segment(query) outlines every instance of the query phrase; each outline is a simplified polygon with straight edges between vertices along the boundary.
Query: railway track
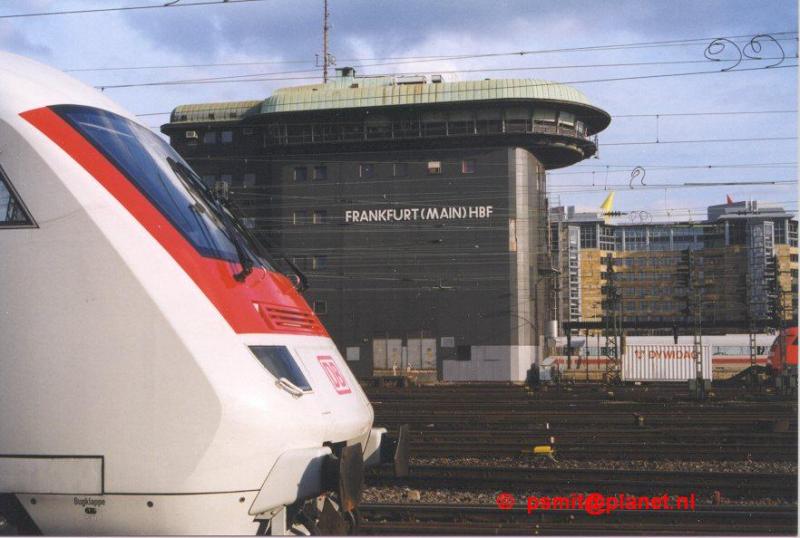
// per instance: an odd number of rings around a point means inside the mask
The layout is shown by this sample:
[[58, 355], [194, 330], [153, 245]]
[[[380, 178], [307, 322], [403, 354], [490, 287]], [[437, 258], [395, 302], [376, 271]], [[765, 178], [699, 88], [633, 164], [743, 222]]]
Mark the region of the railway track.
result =
[[598, 458], [616, 458], [630, 454], [636, 454], [642, 458], [668, 459], [672, 458], [729, 460], [738, 459], [771, 460], [791, 461], [797, 458], [797, 434], [793, 432], [763, 434], [744, 432], [689, 432], [669, 430], [661, 431], [561, 432], [554, 431], [537, 433], [533, 435], [517, 432], [475, 431], [412, 431], [410, 439], [411, 454], [417, 456], [446, 456], [450, 455], [473, 456], [489, 455], [500, 456], [512, 456], [531, 452], [534, 445], [551, 445], [559, 456], [571, 459]]
[[[588, 444], [572, 446], [559, 445], [555, 448], [557, 457], [572, 460], [592, 460], [596, 459], [615, 460], [637, 459], [642, 460], [734, 461], [743, 460], [766, 461], [795, 461], [797, 457], [797, 447], [777, 447], [771, 444], [751, 444], [735, 446], [720, 445], [711, 446], [677, 443], [654, 445], [650, 443], [615, 443], [617, 444], [597, 445]], [[466, 445], [460, 441], [451, 443], [432, 445], [411, 443], [411, 455], [417, 457], [509, 457], [531, 452], [531, 446], [520, 443], [507, 444]]]
[[360, 523], [358, 535], [438, 535], [485, 534], [522, 535], [542, 534], [567, 535], [625, 534], [672, 535], [680, 534], [709, 535], [797, 535], [797, 506], [784, 506], [699, 506], [693, 511], [652, 511], [640, 510], [618, 511], [602, 516], [591, 516], [582, 510], [537, 510], [529, 514], [524, 506], [501, 511], [495, 506], [483, 505], [368, 504], [360, 506]]
[[635, 471], [592, 469], [560, 469], [484, 466], [449, 466], [415, 465], [410, 468], [410, 476], [398, 480], [386, 469], [379, 469], [368, 473], [367, 480], [369, 486], [392, 486], [403, 485], [424, 488], [435, 484], [437, 488], [448, 488], [489, 491], [496, 490], [528, 493], [539, 492], [549, 494], [584, 492], [596, 492], [606, 494], [626, 493], [656, 495], [663, 493], [686, 494], [708, 494], [719, 491], [724, 498], [759, 498], [772, 497], [797, 501], [797, 475], [787, 473], [751, 473], [660, 471]]
[[554, 445], [560, 457], [572, 459], [618, 459], [763, 460], [794, 461], [797, 456], [797, 403], [788, 401], [750, 402], [733, 401], [712, 403], [685, 402], [675, 403], [606, 400], [538, 401], [521, 387], [510, 385], [502, 388], [490, 387], [456, 386], [382, 390], [383, 399], [373, 401], [377, 423], [394, 430], [402, 424], [409, 424], [411, 454], [419, 457], [458, 456], [491, 457], [520, 455], [538, 445]]
[[[461, 420], [451, 416], [443, 422], [435, 421], [422, 424], [416, 421], [410, 424], [410, 449], [413, 456], [423, 457], [446, 456], [517, 456], [529, 452], [537, 445], [551, 445], [560, 457], [571, 459], [618, 459], [761, 460], [794, 461], [797, 457], [797, 427], [786, 421], [704, 425], [693, 423], [676, 423], [645, 427], [631, 427], [630, 420], [624, 425], [612, 423], [598, 416], [593, 424], [553, 422], [524, 423], [506, 422], [499, 424], [487, 420], [488, 426], [479, 418]], [[393, 429], [404, 422], [388, 422], [378, 417], [375, 422]]]
[[[455, 394], [473, 396], [482, 400], [501, 399], [505, 401], [572, 402], [603, 400], [629, 401], [644, 403], [696, 403], [689, 395], [685, 384], [652, 386], [607, 385], [595, 384], [543, 387], [537, 390], [531, 390], [519, 385], [441, 384], [442, 385], [400, 388], [385, 388], [366, 387], [365, 390], [371, 399], [386, 400], [397, 400], [408, 398], [439, 400], [450, 398]], [[793, 401], [793, 399], [762, 391], [743, 390], [739, 387], [715, 386], [706, 402], [719, 402], [758, 403], [767, 404]]]

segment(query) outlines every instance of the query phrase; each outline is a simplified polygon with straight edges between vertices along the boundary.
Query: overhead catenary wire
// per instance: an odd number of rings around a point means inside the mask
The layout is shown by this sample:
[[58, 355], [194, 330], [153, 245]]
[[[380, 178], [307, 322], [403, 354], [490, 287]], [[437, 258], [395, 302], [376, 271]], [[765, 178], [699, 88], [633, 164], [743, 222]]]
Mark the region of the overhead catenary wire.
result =
[[178, 0], [177, 2], [173, 2], [157, 4], [124, 6], [100, 8], [56, 11], [20, 13], [12, 14], [0, 14], [0, 19], [13, 19], [52, 16], [77, 15], [83, 15], [112, 12], [145, 10], [158, 9], [167, 9], [191, 7], [197, 7], [217, 5], [229, 5], [245, 3], [263, 2], [268, 0], [204, 0], [182, 3]]
[[[545, 86], [577, 84], [583, 84], [664, 78], [731, 73], [740, 73], [757, 71], [796, 68], [798, 64], [789, 64], [727, 70], [695, 71], [644, 75], [552, 82], [533, 81], [528, 83], [509, 84], [505, 89], [516, 89]], [[100, 90], [183, 85], [221, 84], [265, 82], [299, 80], [319, 77], [296, 77], [290, 78], [282, 77], [264, 78], [266, 77], [246, 78], [229, 78], [220, 79], [210, 78], [190, 80], [179, 80], [133, 83], [94, 85]], [[332, 97], [324, 99], [325, 103], [347, 102], [364, 98], [359, 96], [357, 97]], [[464, 91], [460, 89], [445, 89], [437, 92], [439, 95]], [[318, 101], [308, 101], [298, 100], [293, 102], [294, 105], [310, 104]]]
[[[333, 249], [327, 248], [307, 249], [292, 249], [292, 254], [308, 261], [310, 257], [337, 264], [340, 276], [342, 270], [380, 268], [391, 269], [391, 272], [371, 272], [359, 271], [352, 278], [362, 278], [368, 274], [374, 276], [387, 276], [407, 283], [414, 278], [420, 279], [415, 273], [397, 274], [402, 268], [419, 269], [419, 260], [423, 259], [427, 264], [447, 266], [458, 258], [465, 258], [458, 261], [458, 265], [452, 267], [456, 272], [448, 272], [448, 279], [462, 280], [465, 275], [458, 272], [458, 268], [476, 265], [492, 266], [496, 267], [497, 262], [508, 257], [508, 251], [486, 252], [475, 251], [470, 248], [462, 248], [443, 250], [440, 245], [434, 249], [421, 247], [410, 242], [400, 253], [396, 244], [393, 249], [374, 247]], [[325, 274], [326, 267], [311, 268], [311, 273]], [[373, 254], [372, 262], [363, 256], [367, 253]], [[641, 252], [645, 256], [650, 256], [651, 250]], [[493, 279], [484, 269], [481, 274]], [[663, 276], [664, 271], [650, 271]], [[676, 253], [681, 249], [673, 249], [672, 253]], [[478, 258], [493, 258], [482, 261]], [[324, 251], [326, 255], [316, 256]], [[508, 279], [504, 275], [501, 280]], [[391, 266], [385, 265], [391, 261]], [[658, 249], [662, 254], [666, 252]], [[355, 260], [355, 264], [349, 260]]]
[[[237, 193], [234, 189], [234, 194], [238, 195], [249, 215], [254, 216], [254, 212], [264, 211], [268, 213], [259, 217], [274, 222], [284, 222], [288, 224], [310, 224], [317, 221], [340, 221], [344, 218], [337, 210], [348, 210], [360, 214], [364, 212], [395, 209], [400, 210], [412, 208], [427, 209], [443, 209], [466, 207], [476, 201], [478, 206], [492, 205], [494, 217], [515, 216], [514, 212], [503, 207], [503, 194], [499, 192], [484, 192], [469, 196], [461, 196], [457, 202], [453, 202], [451, 195], [432, 196], [428, 194], [418, 198], [408, 197], [379, 198], [324, 196], [306, 196], [248, 192], [244, 194]], [[656, 215], [674, 216], [675, 213], [686, 212], [690, 218], [704, 208], [689, 209], [671, 208], [661, 209], [646, 208], [644, 212], [651, 216]], [[762, 188], [779, 189], [793, 186], [794, 179], [780, 182], [758, 183]], [[385, 215], [386, 222], [359, 223], [360, 227], [371, 226], [376, 228], [393, 225], [395, 213]], [[683, 188], [718, 188], [720, 183], [696, 184], [688, 187], [674, 187], [670, 190], [679, 190]], [[546, 193], [549, 195], [567, 192], [574, 193], [601, 192], [606, 191], [589, 191], [579, 188]], [[619, 216], [642, 212], [638, 210], [620, 210]], [[781, 203], [787, 206], [796, 205], [797, 200], [785, 200]], [[425, 220], [412, 222], [416, 226], [424, 225]], [[664, 190], [663, 186], [655, 186], [651, 190]], [[528, 220], [528, 217], [517, 216], [519, 220]], [[336, 216], [328, 210], [337, 211]], [[466, 224], [467, 228], [473, 225]]]
[[[562, 188], [577, 188], [585, 191], [628, 190], [640, 191], [650, 189], [674, 189], [731, 186], [768, 186], [789, 185], [797, 182], [793, 179], [761, 179], [759, 180], [698, 181], [694, 180], [672, 183], [649, 184], [630, 189], [627, 183], [611, 184], [603, 186], [591, 186], [583, 184], [567, 184], [548, 187], [547, 192], [561, 192]], [[384, 193], [373, 194], [375, 200], [365, 201], [365, 203], [374, 203], [379, 201], [388, 204], [408, 203], [408, 201], [421, 201], [414, 198], [421, 197], [425, 201], [436, 201], [432, 196], [439, 195], [445, 199], [452, 198], [453, 190], [427, 191], [416, 190], [411, 193], [393, 194], [392, 197], [405, 198], [405, 202], [389, 200]], [[322, 199], [350, 199], [353, 193], [342, 193], [311, 196], [296, 195], [281, 193], [259, 193], [253, 188], [242, 191], [234, 187], [233, 193], [250, 197], [259, 197], [305, 199], [317, 200]], [[482, 189], [470, 188], [471, 195], [460, 196], [458, 200], [465, 200], [479, 198], [488, 194], [495, 194], [502, 197], [507, 194], [507, 190], [497, 188], [490, 185]], [[508, 179], [502, 176], [484, 176], [478, 179], [494, 178], [499, 179]], [[356, 198], [363, 198], [371, 196], [363, 193], [355, 193]]]
[[742, 115], [765, 114], [774, 114], [797, 113], [797, 109], [780, 109], [776, 110], [755, 110], [733, 111], [708, 111], [686, 112], [671, 112], [649, 113], [627, 114], [615, 114], [613, 118], [662, 117], [699, 116], [718, 115]]
[[[658, 112], [644, 113], [622, 114], [614, 114], [611, 118], [641, 118], [664, 117], [681, 117], [725, 115], [752, 115], [797, 113], [798, 109], [784, 109], [782, 110], [750, 110], [728, 111], [705, 111], [683, 112]], [[170, 115], [173, 111], [166, 111], [162, 112], [149, 112], [134, 114], [138, 117], [143, 117], [165, 115]]]
[[[371, 154], [385, 155], [385, 151], [377, 150], [337, 151], [335, 156], [353, 155], [359, 157], [358, 160], [340, 160], [336, 158], [326, 159], [324, 154], [319, 154], [315, 160], [321, 164], [331, 163], [343, 164], [423, 164], [430, 160], [405, 160], [399, 156], [404, 154], [419, 155], [422, 151], [415, 149], [411, 150], [398, 150], [394, 152], [399, 158], [392, 160], [375, 160], [364, 157]], [[280, 153], [272, 157], [267, 157], [263, 154], [255, 153], [240, 153], [227, 156], [188, 156], [190, 160], [197, 162], [203, 160], [209, 161], [264, 162], [284, 162], [288, 163], [297, 162], [301, 166], [309, 159], [307, 154]], [[720, 139], [722, 138], [707, 139], [672, 140], [659, 142], [667, 144], [688, 143], [701, 143], [708, 141], [712, 143], [723, 142], [754, 142], [784, 140], [794, 140], [798, 137], [748, 137], [744, 138]], [[601, 147], [608, 145], [621, 146], [628, 145], [655, 144], [655, 141], [613, 141], [608, 143], [604, 142], [600, 143]], [[456, 164], [460, 162], [435, 159], [443, 163]], [[606, 169], [612, 165], [597, 164], [597, 168]], [[496, 163], [505, 166], [508, 164], [504, 161]], [[590, 165], [575, 164], [575, 167]]]
[[[396, 61], [406, 61], [421, 62], [467, 60], [481, 58], [491, 58], [507, 56], [520, 57], [543, 54], [584, 52], [647, 48], [669, 46], [688, 46], [706, 43], [718, 38], [733, 39], [751, 38], [753, 34], [701, 37], [654, 41], [635, 42], [601, 45], [592, 45], [580, 47], [566, 47], [551, 49], [541, 49], [504, 51], [487, 53], [483, 52], [443, 55], [378, 57], [366, 58], [339, 58], [337, 62]], [[291, 59], [278, 61], [272, 60], [264, 60], [241, 62], [199, 63], [132, 66], [114, 66], [67, 68], [66, 72], [164, 69], [220, 67], [258, 65], [314, 63], [314, 60]], [[761, 32], [775, 37], [779, 41], [795, 41], [792, 36], [797, 35], [796, 31]], [[353, 67], [373, 67], [373, 65]]]
[[795, 135], [790, 137], [757, 137], [735, 138], [702, 139], [670, 140], [634, 141], [612, 142], [604, 142], [600, 144], [602, 146], [641, 145], [664, 144], [680, 144], [703, 143], [741, 142], [757, 142], [777, 141], [798, 140]]
[[[290, 155], [278, 154], [271, 156], [259, 154], [236, 154], [228, 156], [189, 156], [190, 161], [197, 162], [223, 163], [230, 162], [287, 164], [299, 167], [345, 165], [355, 166], [360, 165], [426, 165], [430, 160], [411, 160], [400, 157], [390, 160], [363, 159], [339, 160], [335, 158], [325, 158], [326, 154], [316, 154], [317, 158], [309, 163], [308, 156], [298, 156], [294, 158]], [[604, 170], [608, 168], [610, 173], [629, 173], [636, 166], [641, 166], [649, 170], [691, 169], [738, 168], [755, 168], [792, 167], [797, 165], [797, 161], [780, 161], [776, 162], [754, 163], [663, 165], [648, 163], [638, 163], [634, 165], [610, 165], [598, 164], [594, 166]], [[433, 175], [417, 178], [405, 178], [395, 175], [392, 181], [439, 181], [443, 179], [455, 179], [444, 175]], [[464, 159], [454, 160], [439, 157], [435, 160], [443, 165], [460, 166]], [[508, 161], [491, 161], [481, 160], [479, 166], [508, 166]], [[358, 184], [380, 183], [385, 182], [386, 178], [378, 179], [376, 173], [376, 180], [371, 181], [361, 177]], [[547, 175], [569, 175], [573, 172], [557, 170], [547, 170]], [[313, 180], [310, 182], [324, 184], [327, 180]], [[575, 164], [569, 169], [591, 165]], [[336, 152], [335, 155], [344, 155], [349, 152]], [[591, 170], [574, 173], [590, 174]], [[365, 154], [377, 152], [352, 152], [352, 153]], [[416, 149], [410, 153], [419, 153]], [[473, 173], [466, 177], [474, 177]], [[302, 181], [296, 184], [302, 185]]]
[[[537, 66], [494, 68], [483, 68], [448, 70], [437, 70], [437, 74], [449, 74], [502, 72], [573, 69], [612, 68], [675, 65], [708, 64], [709, 59], [692, 59], [690, 60], [653, 61], [588, 64], [576, 65], [563, 64], [550, 66]], [[182, 79], [139, 83], [143, 85], [177, 85], [197, 83], [223, 82], [228, 81], [234, 82], [240, 80], [250, 81], [254, 77], [263, 77], [253, 81], [278, 81], [317, 80], [321, 71], [317, 69], [300, 70], [265, 73], [248, 73], [190, 79]], [[418, 75], [419, 71], [399, 72], [380, 74], [368, 74], [368, 78]], [[758, 58], [743, 58], [742, 62], [751, 62], [775, 60], [779, 60], [783, 57], [760, 57]], [[112, 88], [121, 87], [109, 84], [100, 84], [95, 87]], [[372, 66], [381, 66], [389, 64], [375, 64]], [[284, 75], [298, 75], [288, 77]], [[365, 66], [353, 66], [356, 68]]]

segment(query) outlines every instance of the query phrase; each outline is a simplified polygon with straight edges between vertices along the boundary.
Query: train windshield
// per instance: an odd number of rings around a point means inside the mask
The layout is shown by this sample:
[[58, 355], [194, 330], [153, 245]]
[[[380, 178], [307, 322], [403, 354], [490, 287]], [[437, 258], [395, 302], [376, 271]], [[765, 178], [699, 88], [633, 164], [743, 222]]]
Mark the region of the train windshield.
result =
[[165, 141], [147, 129], [125, 118], [107, 111], [83, 106], [61, 105], [52, 109], [67, 121], [113, 163], [134, 184], [195, 248], [201, 255], [233, 262], [266, 266], [271, 269], [267, 261], [257, 255], [258, 248], [249, 241], [234, 218], [214, 196], [187, 164]]

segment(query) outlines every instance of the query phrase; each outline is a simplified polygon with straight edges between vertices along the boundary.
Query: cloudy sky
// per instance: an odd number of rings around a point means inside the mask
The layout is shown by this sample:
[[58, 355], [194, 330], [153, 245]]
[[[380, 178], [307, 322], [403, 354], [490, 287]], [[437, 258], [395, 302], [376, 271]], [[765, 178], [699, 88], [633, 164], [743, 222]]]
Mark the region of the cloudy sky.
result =
[[[573, 84], [613, 117], [611, 126], [599, 136], [600, 157], [550, 174], [549, 186], [561, 203], [597, 207], [612, 187], [617, 191], [617, 210], [649, 212], [653, 219], [704, 217], [706, 204], [723, 202], [727, 193], [737, 200], [754, 199], [783, 203], [787, 209], [797, 210], [797, 0], [503, 0], [330, 0], [332, 52], [339, 66], [354, 65], [361, 74], [404, 73], [444, 73], [452, 79], [537, 78]], [[162, 6], [168, 0], [0, 0], [0, 49], [28, 56], [67, 71], [104, 91], [155, 129], [169, 118], [159, 114], [185, 103], [263, 98], [279, 87], [320, 81], [322, 71], [315, 67], [315, 55], [322, 52], [322, 0], [269, 0], [178, 8], [202, 0], [180, 0], [176, 7], [37, 17], [6, 17], [28, 13], [136, 6]], [[689, 182], [725, 182], [792, 181], [779, 185], [659, 188]], [[145, 84], [236, 76], [268, 80], [118, 87], [127, 84]], [[649, 189], [628, 188], [631, 169], [644, 166]], [[706, 59], [706, 49], [716, 37], [734, 42], [710, 49], [724, 62]], [[752, 37], [769, 33], [783, 48], [784, 54], [768, 36], [749, 46]], [[734, 67], [740, 49], [745, 60]]]

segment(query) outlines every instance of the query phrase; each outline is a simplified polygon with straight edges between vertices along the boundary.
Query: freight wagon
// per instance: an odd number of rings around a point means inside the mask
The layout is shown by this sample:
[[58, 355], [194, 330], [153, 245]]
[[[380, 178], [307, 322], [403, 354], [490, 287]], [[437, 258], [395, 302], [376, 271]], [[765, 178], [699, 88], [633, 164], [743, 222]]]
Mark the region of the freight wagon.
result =
[[[588, 339], [576, 336], [571, 338], [572, 350], [571, 357], [567, 352], [567, 337], [557, 337], [555, 351], [542, 361], [542, 369], [547, 370], [555, 367], [565, 378], [580, 380], [600, 380], [606, 370], [608, 361], [604, 337], [590, 336]], [[751, 365], [751, 354], [749, 334], [705, 335], [702, 340], [702, 346], [707, 347], [710, 358], [712, 379], [729, 379]], [[693, 342], [692, 336], [679, 336], [677, 342], [670, 336], [633, 336], [625, 338], [626, 348], [633, 346], [691, 346]], [[776, 335], [758, 334], [756, 338], [755, 355], [757, 365], [766, 366], [769, 352]]]

